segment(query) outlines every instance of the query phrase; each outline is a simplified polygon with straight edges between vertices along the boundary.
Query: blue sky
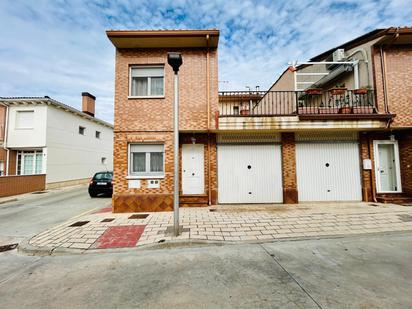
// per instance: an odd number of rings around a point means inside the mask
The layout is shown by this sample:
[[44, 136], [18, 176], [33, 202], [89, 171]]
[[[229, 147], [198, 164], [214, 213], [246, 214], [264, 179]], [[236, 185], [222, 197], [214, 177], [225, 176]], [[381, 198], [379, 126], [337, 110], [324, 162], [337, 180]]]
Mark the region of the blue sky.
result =
[[221, 30], [219, 50], [219, 89], [224, 90], [245, 90], [245, 86], [267, 89], [285, 68], [288, 62], [295, 60], [303, 61], [319, 53], [356, 37], [375, 28], [412, 25], [412, 6], [410, 0], [317, 1], [293, 0], [252, 1], [230, 0], [187, 1], [131, 0], [98, 1], [62, 0], [48, 1], [38, 0], [18, 1], [0, 0], [0, 96], [42, 96], [47, 95], [79, 109], [81, 91], [87, 91], [97, 96], [96, 117], [113, 122], [114, 49], [104, 33], [108, 29], [189, 29], [216, 28]]

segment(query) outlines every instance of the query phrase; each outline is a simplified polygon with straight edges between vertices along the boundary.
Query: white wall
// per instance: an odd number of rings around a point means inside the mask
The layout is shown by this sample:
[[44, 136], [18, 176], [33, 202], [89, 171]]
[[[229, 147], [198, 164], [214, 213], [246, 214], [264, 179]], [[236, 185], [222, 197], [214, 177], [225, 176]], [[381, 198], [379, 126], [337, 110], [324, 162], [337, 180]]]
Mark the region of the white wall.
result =
[[[47, 111], [47, 105], [30, 105], [26, 106], [20, 105], [18, 106], [10, 106], [9, 111], [8, 135], [7, 142], [7, 147], [12, 148], [40, 148], [46, 146], [46, 133]], [[18, 111], [30, 111], [32, 110], [34, 111], [33, 120], [33, 128], [20, 129], [16, 128], [16, 116]]]
[[[113, 170], [113, 129], [107, 127], [52, 106], [48, 106], [47, 113], [47, 168], [46, 183], [50, 183], [57, 182], [80, 179], [89, 178], [96, 172], [108, 169]], [[85, 135], [79, 135], [79, 126], [86, 127]], [[101, 157], [106, 157], [107, 163], [105, 167], [101, 162]], [[101, 132], [100, 140], [95, 137], [96, 130]]]

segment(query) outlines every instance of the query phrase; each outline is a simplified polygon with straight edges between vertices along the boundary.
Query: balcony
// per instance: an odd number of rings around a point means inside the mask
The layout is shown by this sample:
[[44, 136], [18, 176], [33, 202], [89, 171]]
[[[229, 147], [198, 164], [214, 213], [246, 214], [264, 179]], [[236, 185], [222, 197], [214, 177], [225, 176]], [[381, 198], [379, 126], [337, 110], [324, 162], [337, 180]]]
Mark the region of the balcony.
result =
[[375, 100], [375, 95], [373, 90], [349, 90], [337, 88], [326, 91], [314, 90], [316, 89], [305, 91], [256, 91], [252, 92], [246, 91], [241, 91], [219, 92], [219, 117], [240, 117], [245, 116], [249, 117], [260, 116], [282, 116], [335, 115], [335, 117], [342, 117], [347, 118], [347, 115], [362, 115], [372, 117], [378, 115]]
[[378, 112], [375, 100], [375, 94], [373, 90], [360, 89], [356, 90], [348, 90], [344, 88], [337, 88], [328, 90], [313, 89], [304, 91], [235, 91], [219, 93], [219, 129], [259, 128], [272, 129], [293, 129], [304, 126], [304, 121], [331, 120], [333, 125], [341, 120], [341, 126], [356, 128], [380, 127], [384, 121], [390, 119], [393, 115]]

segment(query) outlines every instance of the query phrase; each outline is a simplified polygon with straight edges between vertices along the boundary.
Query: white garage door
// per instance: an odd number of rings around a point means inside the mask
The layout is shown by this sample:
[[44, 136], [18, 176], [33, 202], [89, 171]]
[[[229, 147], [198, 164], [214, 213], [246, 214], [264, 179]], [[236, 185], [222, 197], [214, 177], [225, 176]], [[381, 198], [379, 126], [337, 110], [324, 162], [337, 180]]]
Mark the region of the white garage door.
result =
[[281, 153], [279, 145], [218, 145], [218, 195], [219, 203], [282, 203]]
[[358, 144], [351, 142], [343, 142], [341, 143], [296, 143], [296, 150], [297, 172], [298, 195], [299, 201], [362, 201], [360, 178], [359, 153]]

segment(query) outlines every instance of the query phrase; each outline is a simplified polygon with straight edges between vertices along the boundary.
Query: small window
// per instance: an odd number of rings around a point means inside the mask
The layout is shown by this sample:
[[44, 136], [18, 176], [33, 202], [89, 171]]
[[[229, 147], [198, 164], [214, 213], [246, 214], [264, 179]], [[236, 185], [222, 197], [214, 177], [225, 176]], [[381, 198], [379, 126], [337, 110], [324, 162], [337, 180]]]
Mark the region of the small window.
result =
[[130, 144], [129, 163], [129, 174], [136, 176], [164, 176], [164, 145], [156, 144], [152, 145], [146, 144]]
[[101, 162], [104, 166], [107, 162], [107, 158], [106, 157], [102, 157], [101, 160]]
[[32, 110], [28, 111], [24, 110], [26, 111], [17, 111], [16, 114], [16, 119], [15, 128], [18, 129], [31, 129], [33, 128], [34, 116], [34, 111]]
[[130, 96], [135, 97], [160, 97], [164, 96], [164, 67], [148, 67], [144, 66], [136, 67], [130, 67]]
[[101, 132], [97, 131], [95, 133], [95, 137], [98, 139], [100, 139]]
[[79, 134], [81, 135], [85, 135], [85, 127], [79, 126]]

